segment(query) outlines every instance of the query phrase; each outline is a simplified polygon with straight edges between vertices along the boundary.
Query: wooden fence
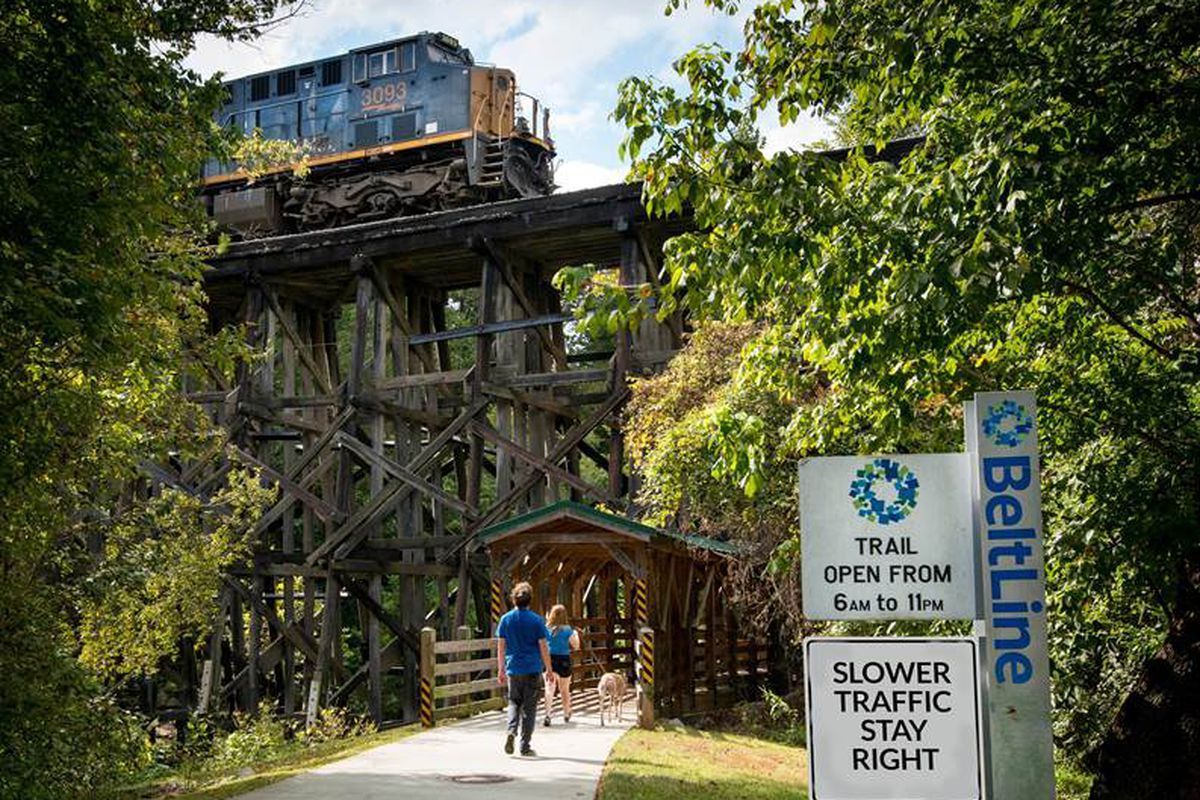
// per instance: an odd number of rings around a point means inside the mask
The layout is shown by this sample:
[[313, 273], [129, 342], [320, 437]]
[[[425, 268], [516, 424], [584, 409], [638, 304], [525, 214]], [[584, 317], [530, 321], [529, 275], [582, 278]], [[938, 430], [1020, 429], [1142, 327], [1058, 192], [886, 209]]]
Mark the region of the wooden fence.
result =
[[495, 638], [472, 639], [470, 627], [458, 627], [456, 639], [438, 641], [436, 631], [430, 627], [421, 630], [420, 675], [420, 717], [423, 727], [434, 727], [437, 719], [456, 718], [503, 707], [504, 703], [498, 677]]

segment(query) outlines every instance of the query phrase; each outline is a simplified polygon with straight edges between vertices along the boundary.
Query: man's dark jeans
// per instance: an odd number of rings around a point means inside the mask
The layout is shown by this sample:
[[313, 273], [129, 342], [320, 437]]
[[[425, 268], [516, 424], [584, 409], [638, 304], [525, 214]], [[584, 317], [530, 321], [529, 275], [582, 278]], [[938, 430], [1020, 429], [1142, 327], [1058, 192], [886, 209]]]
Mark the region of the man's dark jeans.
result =
[[528, 749], [536, 720], [537, 704], [543, 693], [541, 673], [524, 675], [508, 675], [508, 689], [507, 727], [510, 734], [516, 735], [520, 721], [520, 741], [522, 750]]

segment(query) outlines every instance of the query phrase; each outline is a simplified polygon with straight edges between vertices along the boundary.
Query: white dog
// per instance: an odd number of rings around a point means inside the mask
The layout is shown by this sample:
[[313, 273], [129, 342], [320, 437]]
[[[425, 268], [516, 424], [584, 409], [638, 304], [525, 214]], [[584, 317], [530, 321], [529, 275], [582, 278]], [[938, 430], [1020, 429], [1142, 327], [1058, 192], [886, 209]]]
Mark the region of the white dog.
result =
[[604, 727], [606, 709], [611, 722], [614, 706], [617, 721], [622, 721], [623, 707], [627, 685], [625, 676], [616, 672], [607, 672], [599, 679], [598, 690], [600, 706], [600, 724]]

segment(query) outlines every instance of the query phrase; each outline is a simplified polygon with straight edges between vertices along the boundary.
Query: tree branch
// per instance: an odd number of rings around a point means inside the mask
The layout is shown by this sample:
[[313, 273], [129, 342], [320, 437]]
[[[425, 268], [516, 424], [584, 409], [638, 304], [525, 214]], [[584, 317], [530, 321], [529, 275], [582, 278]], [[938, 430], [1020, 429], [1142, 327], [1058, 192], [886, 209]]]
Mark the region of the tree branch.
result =
[[1120, 213], [1129, 211], [1150, 208], [1190, 200], [1200, 200], [1200, 188], [1181, 192], [1144, 198], [1133, 202], [1113, 207], [1113, 213]]
[[1062, 278], [1058, 278], [1059, 282], [1071, 292], [1086, 299], [1099, 309], [1111, 320], [1136, 339], [1141, 342], [1164, 358], [1175, 360], [1179, 353], [1151, 339], [1140, 331], [1118, 313], [1112, 306], [1107, 303], [1090, 287]]

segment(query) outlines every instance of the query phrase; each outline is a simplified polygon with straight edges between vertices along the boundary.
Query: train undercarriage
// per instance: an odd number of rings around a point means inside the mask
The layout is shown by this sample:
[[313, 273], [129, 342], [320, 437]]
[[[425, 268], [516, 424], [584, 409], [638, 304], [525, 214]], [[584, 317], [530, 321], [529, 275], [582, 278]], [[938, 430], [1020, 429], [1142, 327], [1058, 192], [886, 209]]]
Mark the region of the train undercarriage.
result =
[[531, 142], [514, 138], [490, 141], [479, 139], [348, 161], [314, 170], [300, 180], [290, 172], [276, 174], [252, 183], [222, 187], [205, 197], [214, 220], [240, 239], [341, 227], [346, 225], [438, 211], [482, 203], [550, 194], [554, 190], [552, 153]]

